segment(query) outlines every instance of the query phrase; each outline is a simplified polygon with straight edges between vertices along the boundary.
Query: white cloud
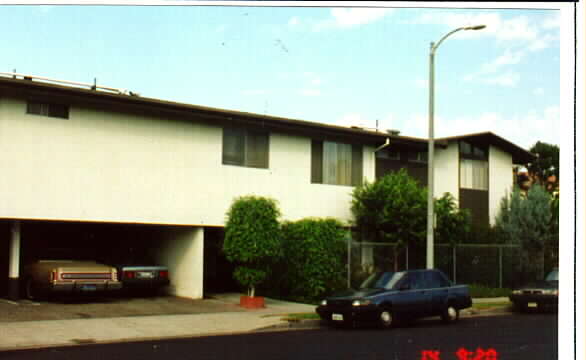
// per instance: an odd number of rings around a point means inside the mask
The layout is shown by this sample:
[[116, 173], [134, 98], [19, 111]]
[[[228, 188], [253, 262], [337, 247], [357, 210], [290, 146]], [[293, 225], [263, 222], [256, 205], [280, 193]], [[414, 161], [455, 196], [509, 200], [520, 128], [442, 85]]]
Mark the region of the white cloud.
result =
[[321, 95], [321, 91], [318, 89], [304, 89], [300, 91], [300, 94], [304, 96], [319, 96]]
[[372, 23], [377, 21], [392, 13], [395, 9], [383, 8], [335, 8], [330, 11], [331, 18], [326, 19], [318, 22], [313, 26], [314, 31], [318, 31], [326, 29], [337, 28], [347, 28]]
[[539, 29], [536, 25], [530, 23], [526, 16], [519, 16], [514, 18], [503, 21], [501, 26], [496, 33], [496, 38], [501, 41], [520, 40], [533, 40], [537, 38]]
[[[435, 117], [435, 137], [448, 137], [489, 131], [506, 139], [523, 148], [528, 149], [538, 141], [560, 145], [560, 111], [558, 106], [548, 106], [540, 112], [533, 110], [521, 115], [505, 116], [499, 113], [491, 112], [482, 113], [477, 116], [454, 118]], [[428, 124], [427, 114], [415, 113], [408, 116], [401, 129], [401, 135], [427, 138]]]
[[317, 78], [314, 78], [310, 81], [312, 85], [319, 86], [317, 85], [321, 85], [322, 81], [320, 78], [316, 77]]
[[38, 5], [38, 10], [43, 13], [47, 13], [51, 11], [54, 7], [55, 6], [45, 5], [40, 5], [39, 7]]
[[541, 24], [531, 20], [526, 16], [519, 16], [505, 19], [498, 13], [456, 13], [447, 11], [443, 12], [434, 11], [425, 13], [410, 21], [410, 23], [419, 24], [442, 25], [449, 29], [453, 29], [466, 26], [477, 25], [486, 25], [486, 28], [478, 31], [461, 31], [451, 37], [455, 39], [460, 39], [484, 37], [493, 37], [501, 44], [514, 44], [518, 46], [527, 47], [534, 51], [543, 49], [549, 47], [554, 40], [558, 40], [558, 38], [543, 32], [559, 27], [559, 14], [547, 18]]
[[551, 17], [546, 18], [542, 24], [542, 28], [547, 30], [554, 29], [559, 29], [560, 25], [560, 15], [559, 11], [556, 11], [555, 15], [549, 16]]
[[415, 82], [415, 86], [420, 89], [428, 89], [429, 85], [429, 80], [420, 79], [416, 79]]
[[534, 89], [533, 94], [537, 96], [541, 96], [544, 95], [544, 89], [540, 87], [541, 88], [538, 88]]
[[552, 42], [559, 41], [559, 37], [549, 34], [545, 34], [545, 35], [534, 40], [527, 48], [531, 51], [537, 51], [545, 49], [551, 46]]
[[513, 72], [507, 72], [497, 76], [489, 76], [481, 78], [480, 81], [487, 84], [498, 85], [506, 87], [516, 87], [520, 80], [520, 74]]
[[289, 20], [288, 25], [293, 26], [298, 25], [300, 22], [299, 18], [296, 16], [293, 17]]
[[489, 63], [484, 64], [481, 69], [481, 73], [490, 73], [495, 72], [505, 65], [514, 65], [519, 63], [523, 58], [525, 54], [524, 51], [512, 51], [509, 49], [507, 49], [504, 54], [496, 58], [496, 59]]
[[261, 95], [267, 94], [268, 92], [267, 90], [255, 89], [251, 89], [249, 90], [245, 90], [241, 93], [244, 95], [252, 96]]

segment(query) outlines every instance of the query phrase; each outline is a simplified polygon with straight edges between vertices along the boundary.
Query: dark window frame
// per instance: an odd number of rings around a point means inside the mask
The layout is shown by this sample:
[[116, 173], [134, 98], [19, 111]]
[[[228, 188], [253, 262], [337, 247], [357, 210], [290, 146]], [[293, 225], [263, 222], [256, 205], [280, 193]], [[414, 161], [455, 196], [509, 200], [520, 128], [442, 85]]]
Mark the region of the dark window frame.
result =
[[[235, 127], [224, 127], [222, 130], [222, 164], [236, 166], [261, 169], [269, 169], [270, 140], [270, 134], [268, 131]], [[232, 140], [229, 140], [231, 136]]]
[[[310, 178], [310, 182], [316, 184], [322, 184], [342, 186], [360, 186], [363, 182], [363, 146], [359, 144], [353, 144], [332, 140], [319, 140], [313, 139], [311, 142], [311, 164], [310, 168], [311, 172]], [[330, 183], [325, 183], [323, 174], [324, 164], [324, 141], [340, 144], [351, 145], [352, 148], [351, 153], [351, 179], [350, 184]]]
[[481, 145], [475, 144], [460, 140], [458, 145], [461, 158], [476, 160], [483, 160], [488, 161], [488, 146]]
[[427, 164], [428, 162], [428, 152], [426, 151], [419, 151], [417, 152], [413, 151], [409, 151], [407, 154], [407, 161], [412, 163]]
[[44, 101], [28, 100], [26, 106], [26, 114], [33, 115], [55, 118], [65, 119], [69, 119], [69, 114], [70, 112], [69, 105], [53, 103], [49, 103]]

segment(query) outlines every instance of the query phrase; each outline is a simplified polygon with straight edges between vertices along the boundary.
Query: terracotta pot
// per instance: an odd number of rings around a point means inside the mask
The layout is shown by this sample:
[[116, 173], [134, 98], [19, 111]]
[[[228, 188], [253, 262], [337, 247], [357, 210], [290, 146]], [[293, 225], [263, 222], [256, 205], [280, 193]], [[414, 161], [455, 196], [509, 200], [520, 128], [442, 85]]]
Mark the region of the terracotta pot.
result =
[[240, 297], [240, 306], [249, 309], [255, 309], [264, 308], [265, 306], [264, 297], [256, 297], [244, 296], [244, 295]]

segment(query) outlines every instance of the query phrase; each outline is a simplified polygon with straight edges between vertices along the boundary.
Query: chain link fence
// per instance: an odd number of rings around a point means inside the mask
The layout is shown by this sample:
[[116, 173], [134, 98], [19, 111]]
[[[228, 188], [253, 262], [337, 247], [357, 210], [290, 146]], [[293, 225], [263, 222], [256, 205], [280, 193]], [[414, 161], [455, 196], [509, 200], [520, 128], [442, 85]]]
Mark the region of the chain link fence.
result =
[[[454, 246], [447, 244], [435, 244], [434, 258], [435, 268], [442, 270], [454, 283], [481, 285], [496, 288], [511, 288], [522, 284], [528, 280], [520, 269], [521, 248], [517, 245], [493, 244], [458, 244]], [[347, 282], [349, 287], [357, 288], [371, 274], [376, 271], [396, 271], [425, 268], [425, 244], [420, 244], [401, 247], [391, 243], [381, 243], [359, 242], [348, 240], [347, 265]], [[557, 266], [557, 257], [551, 249], [545, 249], [542, 274]]]

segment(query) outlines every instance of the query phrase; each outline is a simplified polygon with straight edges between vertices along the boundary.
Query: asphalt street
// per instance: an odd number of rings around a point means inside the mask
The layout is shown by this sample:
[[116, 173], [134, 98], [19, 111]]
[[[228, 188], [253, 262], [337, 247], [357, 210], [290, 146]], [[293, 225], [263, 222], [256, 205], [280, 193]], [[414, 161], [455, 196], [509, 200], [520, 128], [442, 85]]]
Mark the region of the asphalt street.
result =
[[455, 324], [447, 325], [436, 319], [424, 320], [399, 328], [384, 330], [373, 328], [349, 329], [328, 329], [275, 331], [255, 333], [157, 341], [75, 346], [34, 350], [25, 350], [0, 352], [0, 359], [13, 360], [33, 359], [37, 360], [84, 360], [103, 359], [146, 360], [163, 359], [167, 360], [208, 359], [345, 359], [358, 360], [362, 359], [407, 360], [503, 360], [514, 359], [551, 360], [557, 358], [557, 314], [515, 314], [501, 316], [466, 318]]

